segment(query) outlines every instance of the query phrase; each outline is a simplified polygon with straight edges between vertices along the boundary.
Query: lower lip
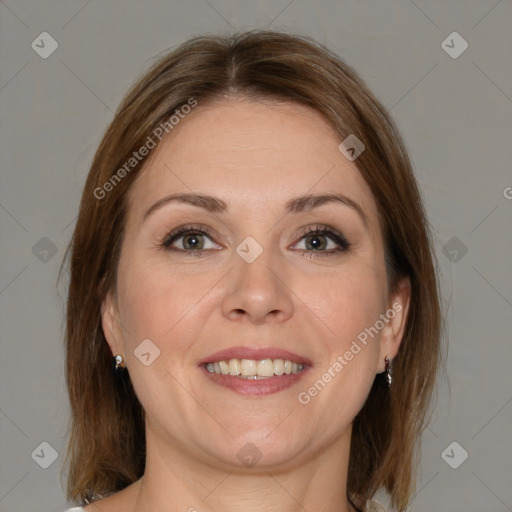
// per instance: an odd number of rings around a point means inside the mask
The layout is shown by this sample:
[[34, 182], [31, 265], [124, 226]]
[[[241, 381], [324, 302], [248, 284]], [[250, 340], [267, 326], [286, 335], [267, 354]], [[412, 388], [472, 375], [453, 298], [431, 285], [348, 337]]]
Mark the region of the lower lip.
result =
[[284, 375], [280, 376], [275, 376], [263, 379], [246, 379], [233, 376], [214, 373], [209, 372], [204, 366], [199, 366], [209, 379], [214, 383], [218, 385], [232, 390], [241, 395], [253, 395], [258, 396], [269, 395], [289, 388], [299, 381], [310, 368], [307, 364], [303, 370], [295, 374]]

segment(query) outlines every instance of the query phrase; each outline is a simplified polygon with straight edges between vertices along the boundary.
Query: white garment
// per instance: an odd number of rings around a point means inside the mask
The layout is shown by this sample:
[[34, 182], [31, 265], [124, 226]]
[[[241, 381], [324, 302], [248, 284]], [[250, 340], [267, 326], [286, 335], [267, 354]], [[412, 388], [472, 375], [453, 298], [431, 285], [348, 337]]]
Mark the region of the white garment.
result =
[[[378, 503], [374, 501], [370, 501], [369, 503], [368, 501], [366, 512], [386, 512], [385, 508], [383, 506]], [[69, 509], [65, 512], [84, 512], [85, 509], [81, 507], [77, 507]]]

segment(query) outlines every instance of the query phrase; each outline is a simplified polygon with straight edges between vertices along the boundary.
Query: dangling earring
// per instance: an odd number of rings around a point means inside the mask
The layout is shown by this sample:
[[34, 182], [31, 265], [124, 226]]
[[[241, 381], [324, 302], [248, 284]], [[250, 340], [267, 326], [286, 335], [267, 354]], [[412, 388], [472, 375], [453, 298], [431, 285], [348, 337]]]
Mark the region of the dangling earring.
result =
[[126, 366], [120, 366], [124, 361], [123, 355], [117, 354], [112, 359], [112, 369], [114, 384], [118, 387], [121, 392], [128, 393], [126, 382], [126, 377], [128, 376], [128, 372]]
[[388, 387], [388, 389], [391, 385], [392, 381], [392, 361], [387, 355], [385, 358], [385, 374]]
[[124, 360], [122, 356], [123, 355], [118, 354], [113, 358], [114, 368], [115, 373], [119, 373], [120, 372], [120, 368], [122, 368], [120, 365], [122, 364]]

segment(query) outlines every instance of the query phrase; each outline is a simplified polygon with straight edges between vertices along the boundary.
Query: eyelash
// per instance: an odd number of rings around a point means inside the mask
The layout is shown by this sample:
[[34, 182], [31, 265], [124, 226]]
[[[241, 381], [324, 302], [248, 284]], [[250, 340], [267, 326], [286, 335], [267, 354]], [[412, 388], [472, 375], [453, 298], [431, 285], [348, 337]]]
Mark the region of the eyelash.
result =
[[[297, 250], [302, 253], [307, 253], [308, 257], [312, 258], [336, 255], [342, 253], [347, 252], [351, 246], [343, 234], [324, 225], [317, 225], [312, 228], [309, 227], [301, 231], [299, 235], [299, 242], [307, 236], [325, 236], [338, 244], [338, 248], [327, 251], [318, 251], [301, 249]], [[190, 234], [204, 235], [213, 240], [213, 236], [207, 227], [202, 225], [196, 226], [185, 226], [172, 232], [166, 236], [161, 245], [165, 250], [179, 252], [189, 256], [194, 256], [199, 257], [204, 255], [210, 249], [202, 250], [194, 250], [178, 249], [170, 246], [171, 244], [185, 235]]]

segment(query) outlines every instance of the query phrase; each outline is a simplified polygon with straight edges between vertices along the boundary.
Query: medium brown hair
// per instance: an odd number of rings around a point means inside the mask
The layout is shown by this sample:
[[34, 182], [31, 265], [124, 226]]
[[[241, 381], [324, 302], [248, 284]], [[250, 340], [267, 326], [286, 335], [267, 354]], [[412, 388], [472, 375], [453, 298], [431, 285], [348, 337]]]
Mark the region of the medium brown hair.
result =
[[309, 38], [258, 30], [228, 36], [204, 36], [191, 39], [159, 60], [132, 88], [120, 105], [98, 148], [85, 184], [75, 231], [66, 253], [70, 258], [66, 332], [66, 372], [71, 408], [71, 429], [67, 455], [68, 473], [68, 498], [89, 502], [122, 489], [143, 475], [145, 464], [144, 412], [127, 375], [117, 380], [112, 372], [112, 355], [103, 333], [101, 321], [101, 306], [108, 292], [115, 289], [117, 269], [127, 209], [127, 194], [148, 157], [142, 159], [99, 199], [97, 193], [146, 141], [151, 134], [192, 98], [200, 105], [219, 99], [240, 96], [256, 100], [267, 99], [294, 102], [312, 107], [327, 120], [342, 140], [352, 133], [365, 144], [365, 150], [354, 162], [370, 187], [376, 202], [386, 251], [386, 265], [390, 292], [394, 291], [402, 277], [408, 277], [411, 285], [411, 299], [403, 339], [393, 366], [393, 383], [389, 391], [378, 374], [367, 401], [353, 423], [347, 492], [349, 499], [359, 508], [382, 487], [389, 492], [392, 506], [403, 512], [413, 494], [420, 435], [425, 426], [439, 362], [441, 317], [434, 255], [426, 217], [409, 158], [398, 130], [386, 111], [352, 68], [327, 49]]

